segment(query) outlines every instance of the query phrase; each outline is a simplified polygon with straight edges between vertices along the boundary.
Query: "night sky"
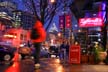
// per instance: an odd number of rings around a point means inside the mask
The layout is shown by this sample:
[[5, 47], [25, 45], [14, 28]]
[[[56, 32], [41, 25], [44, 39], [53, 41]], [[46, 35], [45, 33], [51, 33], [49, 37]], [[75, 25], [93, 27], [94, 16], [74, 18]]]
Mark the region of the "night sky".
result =
[[21, 10], [26, 10], [26, 7], [25, 9], [23, 2], [22, 4], [22, 0], [14, 0], [18, 5], [18, 9]]

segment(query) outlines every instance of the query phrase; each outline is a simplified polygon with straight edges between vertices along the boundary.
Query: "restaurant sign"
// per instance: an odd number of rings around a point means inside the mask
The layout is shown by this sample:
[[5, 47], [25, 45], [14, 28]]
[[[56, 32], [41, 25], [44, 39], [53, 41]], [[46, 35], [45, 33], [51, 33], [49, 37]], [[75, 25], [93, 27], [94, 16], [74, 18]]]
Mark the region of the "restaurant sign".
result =
[[103, 26], [103, 19], [101, 18], [80, 18], [79, 21], [79, 27], [90, 27]]

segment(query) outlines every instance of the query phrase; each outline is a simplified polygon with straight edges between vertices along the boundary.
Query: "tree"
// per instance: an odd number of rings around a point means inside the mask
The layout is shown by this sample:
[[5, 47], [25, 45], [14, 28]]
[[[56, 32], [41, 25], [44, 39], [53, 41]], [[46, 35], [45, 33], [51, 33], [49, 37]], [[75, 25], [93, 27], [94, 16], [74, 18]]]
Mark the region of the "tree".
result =
[[76, 0], [72, 2], [69, 6], [69, 7], [71, 11], [75, 16], [78, 22], [79, 18], [84, 17], [84, 11], [82, 11], [84, 7], [84, 5], [88, 3], [88, 0], [87, 1], [85, 0]]
[[48, 23], [47, 24], [46, 31], [48, 29], [54, 17], [60, 10], [64, 9], [64, 2], [68, 7], [68, 3], [73, 1], [71, 0], [67, 0], [69, 1], [63, 0], [56, 0], [53, 2], [50, 1], [52, 0], [22, 0], [25, 6], [28, 10], [29, 11], [37, 17], [35, 18], [39, 20], [44, 24]]
[[[35, 14], [36, 19], [41, 21], [43, 24], [44, 26], [44, 24], [49, 23], [48, 26], [50, 24], [55, 14], [58, 7], [59, 7], [59, 3], [58, 5], [56, 1], [52, 3], [50, 1], [46, 0], [23, 0], [23, 2], [28, 11], [32, 13], [34, 16]], [[47, 29], [46, 28], [46, 30], [47, 30]]]

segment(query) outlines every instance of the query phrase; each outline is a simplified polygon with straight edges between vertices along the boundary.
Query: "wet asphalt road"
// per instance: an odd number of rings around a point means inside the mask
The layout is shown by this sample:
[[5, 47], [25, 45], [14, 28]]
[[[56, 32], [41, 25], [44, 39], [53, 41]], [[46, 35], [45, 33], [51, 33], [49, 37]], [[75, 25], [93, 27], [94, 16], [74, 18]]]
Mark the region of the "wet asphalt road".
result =
[[108, 66], [106, 65], [93, 65], [81, 64], [79, 65], [75, 64], [61, 63], [60, 64], [60, 60], [55, 58], [42, 58], [40, 63], [41, 65], [40, 69], [34, 69], [34, 64], [33, 60], [29, 59], [22, 60], [18, 61], [15, 61], [12, 65], [8, 66], [10, 65], [0, 65], [0, 72], [108, 72]]

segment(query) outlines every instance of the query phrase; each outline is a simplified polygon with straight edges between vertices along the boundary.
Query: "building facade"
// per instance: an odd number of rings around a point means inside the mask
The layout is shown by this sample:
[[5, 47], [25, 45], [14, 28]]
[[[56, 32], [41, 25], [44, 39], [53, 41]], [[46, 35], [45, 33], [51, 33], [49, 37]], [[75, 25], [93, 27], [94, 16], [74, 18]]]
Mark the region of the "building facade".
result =
[[17, 10], [13, 11], [13, 18], [15, 21], [14, 27], [22, 27], [23, 29], [27, 29], [28, 30], [32, 28], [35, 22], [35, 16], [34, 15], [27, 12], [25, 12], [20, 10]]
[[12, 26], [13, 22], [13, 21], [12, 14], [13, 16], [12, 11], [13, 11], [17, 9], [17, 5], [14, 3], [9, 1], [1, 0], [0, 1], [0, 22], [1, 20], [2, 24], [5, 24], [6, 28], [7, 28], [11, 26]]

